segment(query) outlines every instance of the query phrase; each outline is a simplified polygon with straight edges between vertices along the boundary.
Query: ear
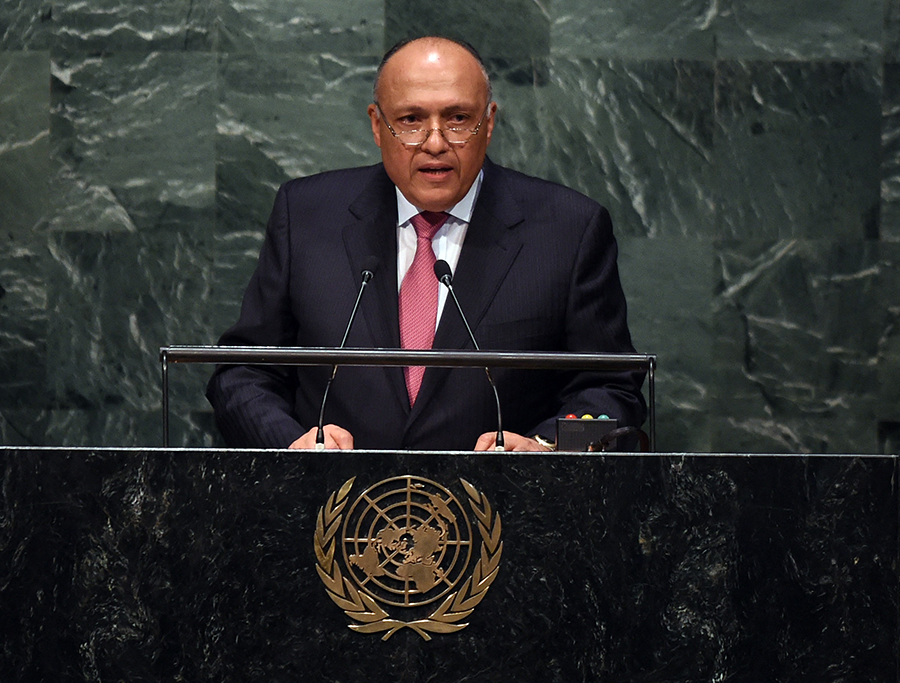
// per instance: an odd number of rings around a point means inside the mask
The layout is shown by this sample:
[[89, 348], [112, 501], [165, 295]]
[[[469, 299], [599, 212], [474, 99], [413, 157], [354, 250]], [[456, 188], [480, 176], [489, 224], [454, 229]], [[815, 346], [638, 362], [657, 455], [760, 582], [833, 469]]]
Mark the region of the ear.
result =
[[490, 142], [495, 123], [498, 106], [496, 102], [492, 102], [490, 105], [490, 110], [485, 123], [486, 131], [486, 138], [488, 143]]
[[375, 104], [370, 104], [367, 111], [371, 121], [372, 131], [375, 143], [380, 149], [381, 143], [380, 138], [381, 136], [380, 119], [377, 108]]

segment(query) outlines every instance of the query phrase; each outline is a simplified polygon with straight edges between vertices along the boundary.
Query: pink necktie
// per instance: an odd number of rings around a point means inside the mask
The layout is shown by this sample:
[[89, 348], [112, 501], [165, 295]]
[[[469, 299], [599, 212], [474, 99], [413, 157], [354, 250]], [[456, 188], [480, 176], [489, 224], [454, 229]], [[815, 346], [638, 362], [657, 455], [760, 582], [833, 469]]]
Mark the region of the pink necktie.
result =
[[[446, 213], [425, 211], [411, 218], [417, 237], [417, 246], [413, 261], [403, 280], [399, 294], [399, 319], [401, 347], [405, 349], [431, 349], [433, 342], [436, 325], [439, 283], [433, 271], [436, 258], [432, 246], [432, 239], [449, 217]], [[404, 368], [410, 404], [414, 405], [425, 370], [424, 365]]]

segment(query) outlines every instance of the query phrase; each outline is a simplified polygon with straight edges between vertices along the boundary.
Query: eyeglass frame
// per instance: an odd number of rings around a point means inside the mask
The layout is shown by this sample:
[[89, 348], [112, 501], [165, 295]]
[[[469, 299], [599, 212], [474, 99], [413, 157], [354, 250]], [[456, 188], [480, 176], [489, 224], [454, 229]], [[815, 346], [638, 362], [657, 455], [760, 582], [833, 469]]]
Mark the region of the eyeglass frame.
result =
[[[416, 133], [425, 132], [427, 136], [420, 142], [407, 142], [402, 139], [398, 133], [394, 130], [380, 106], [379, 102], [375, 101], [374, 103], [379, 113], [379, 118], [383, 120], [389, 131], [401, 144], [410, 147], [418, 147], [424, 145], [430, 138], [433, 131], [437, 130], [448, 144], [461, 146], [467, 144], [471, 139], [477, 135], [491, 107], [492, 102], [489, 101], [481, 118], [474, 128], [470, 129], [466, 128], [453, 128], [455, 127], [441, 128], [419, 129], [404, 132], [409, 134]], [[458, 141], [449, 140], [446, 135], [445, 131], [467, 131], [471, 134], [466, 140]]]

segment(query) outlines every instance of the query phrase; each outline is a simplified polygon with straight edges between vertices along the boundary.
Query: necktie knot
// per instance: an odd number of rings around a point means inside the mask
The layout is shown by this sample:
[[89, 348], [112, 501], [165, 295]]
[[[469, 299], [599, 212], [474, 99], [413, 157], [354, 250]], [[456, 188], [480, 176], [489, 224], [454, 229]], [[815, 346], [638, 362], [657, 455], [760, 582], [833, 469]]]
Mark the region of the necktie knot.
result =
[[412, 217], [411, 222], [416, 232], [418, 239], [426, 239], [431, 242], [437, 232], [447, 220], [449, 216], [446, 212], [438, 212], [424, 211]]

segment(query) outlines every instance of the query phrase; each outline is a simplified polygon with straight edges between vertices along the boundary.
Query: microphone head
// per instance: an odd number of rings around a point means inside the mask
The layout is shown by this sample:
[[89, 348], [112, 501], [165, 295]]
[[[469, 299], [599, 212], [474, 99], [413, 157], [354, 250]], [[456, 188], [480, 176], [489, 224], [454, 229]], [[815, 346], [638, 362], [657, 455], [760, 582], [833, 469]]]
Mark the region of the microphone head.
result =
[[449, 285], [452, 280], [452, 272], [448, 263], [445, 260], [441, 259], [435, 262], [434, 267], [434, 272], [437, 279], [441, 282], [449, 286]]
[[375, 255], [370, 255], [365, 259], [361, 273], [361, 276], [364, 283], [368, 283], [374, 275], [380, 264], [380, 260]]

